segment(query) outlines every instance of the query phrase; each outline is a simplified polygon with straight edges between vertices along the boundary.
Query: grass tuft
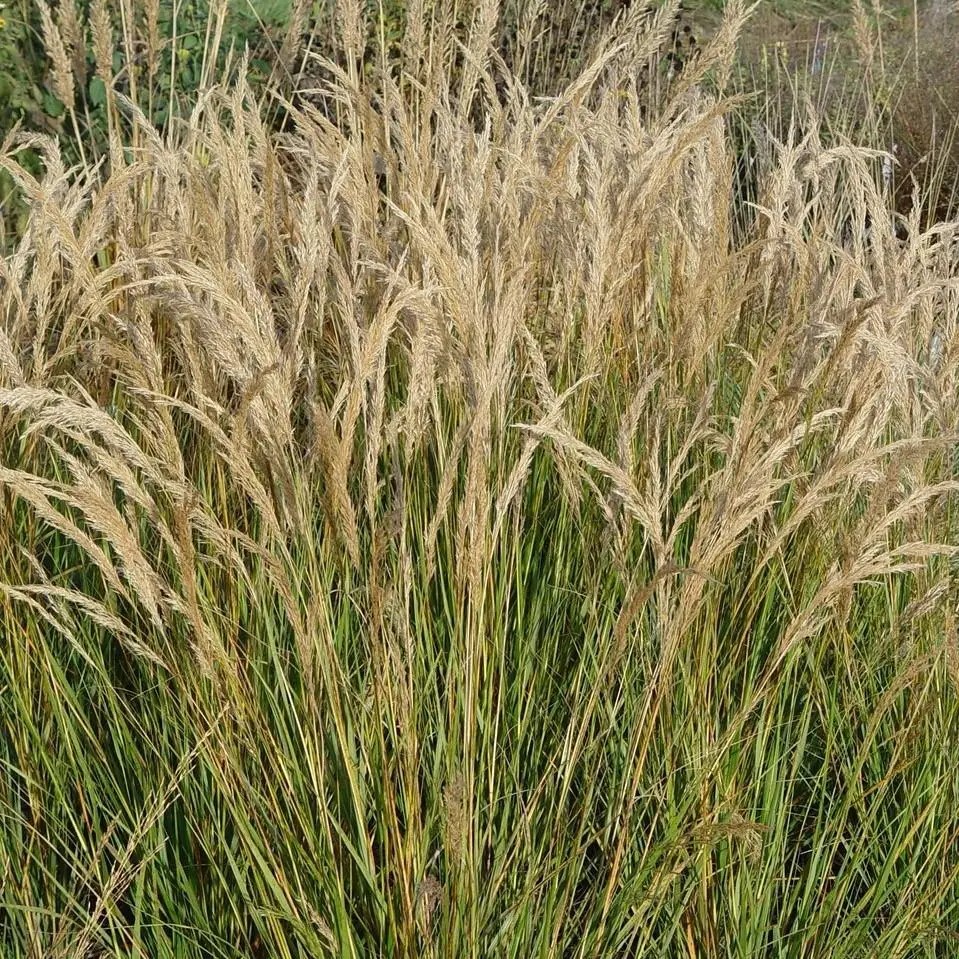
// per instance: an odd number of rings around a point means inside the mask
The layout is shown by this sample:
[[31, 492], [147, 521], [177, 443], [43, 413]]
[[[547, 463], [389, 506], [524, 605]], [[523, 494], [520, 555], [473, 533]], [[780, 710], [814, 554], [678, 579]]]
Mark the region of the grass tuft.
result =
[[[279, 53], [284, 124], [247, 84], [243, 62], [158, 130], [132, 88], [111, 75], [112, 7], [93, 3], [97, 66], [110, 111], [110, 150], [71, 168], [55, 138], [17, 132], [3, 139], [0, 160], [28, 209], [24, 231], [0, 265], [0, 507], [0, 952], [11, 957], [596, 957], [937, 957], [951, 954], [959, 934], [959, 640], [956, 633], [959, 434], [957, 223], [924, 217], [943, 182], [917, 181], [915, 205], [902, 212], [887, 185], [882, 103], [841, 107], [790, 81], [758, 105], [737, 86], [735, 53], [749, 10], [731, 2], [713, 41], [654, 97], [635, 78], [660, 47], [669, 15], [619, 17], [582, 61], [558, 63], [552, 95], [530, 48], [508, 65], [496, 47], [497, 4], [469, 11], [410, 3], [409, 30], [394, 57], [358, 2], [337, 5], [336, 42], [311, 91], [284, 89], [302, 44], [290, 38]], [[42, 11], [59, 94], [68, 95], [78, 13]], [[145, 84], [159, 90], [157, 5], [146, 5]], [[857, 3], [857, 37], [871, 71], [889, 56]], [[520, 18], [522, 44], [534, 43], [542, 4]], [[44, 153], [39, 177], [18, 162], [27, 146]]]

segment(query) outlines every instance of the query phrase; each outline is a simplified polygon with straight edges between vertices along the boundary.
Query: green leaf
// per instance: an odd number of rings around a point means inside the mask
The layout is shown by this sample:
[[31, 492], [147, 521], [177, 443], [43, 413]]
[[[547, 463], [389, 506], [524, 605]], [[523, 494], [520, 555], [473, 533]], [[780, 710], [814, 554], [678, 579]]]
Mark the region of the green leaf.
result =
[[88, 91], [90, 102], [95, 106], [101, 106], [105, 104], [107, 98], [105, 85], [102, 79], [97, 76], [93, 76], [90, 81]]
[[292, 5], [291, 0], [260, 0], [254, 4], [255, 10], [255, 16], [247, 0], [235, 0], [231, 5], [233, 14], [239, 20], [250, 20], [253, 25], [257, 25], [257, 17], [265, 24], [277, 25], [282, 26], [289, 22]]
[[56, 118], [60, 117], [65, 113], [65, 108], [63, 104], [55, 95], [48, 91], [44, 91], [42, 104], [44, 112], [49, 116]]

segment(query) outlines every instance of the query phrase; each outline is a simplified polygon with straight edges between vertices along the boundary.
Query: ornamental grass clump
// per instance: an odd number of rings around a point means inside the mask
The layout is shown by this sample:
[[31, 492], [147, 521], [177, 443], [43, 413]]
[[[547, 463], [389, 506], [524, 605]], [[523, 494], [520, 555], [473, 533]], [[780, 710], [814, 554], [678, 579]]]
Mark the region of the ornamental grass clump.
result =
[[[876, 144], [824, 142], [813, 105], [784, 138], [770, 137], [748, 230], [739, 230], [730, 122], [742, 105], [724, 87], [746, 10], [730, 1], [720, 31], [653, 106], [632, 80], [655, 47], [655, 21], [623, 17], [565, 89], [541, 101], [495, 60], [489, 4], [461, 37], [411, 3], [421, 45], [398, 66], [359, 70], [355, 36], [322, 65], [322, 97], [287, 97], [288, 120], [277, 131], [242, 78], [203, 87], [186, 119], [161, 131], [111, 82], [114, 148], [100, 164], [68, 168], [54, 138], [17, 132], [3, 140], [0, 160], [29, 205], [25, 231], [0, 271], [0, 580], [4, 642], [0, 648], [0, 952], [11, 957], [631, 956], [938, 956], [950, 954], [959, 928], [959, 640], [956, 632], [958, 286], [955, 224], [915, 225], [904, 244], [894, 238]], [[17, 162], [28, 146], [44, 156], [41, 178]], [[844, 234], [869, 214], [871, 238]], [[363, 22], [347, 3], [340, 24]]]

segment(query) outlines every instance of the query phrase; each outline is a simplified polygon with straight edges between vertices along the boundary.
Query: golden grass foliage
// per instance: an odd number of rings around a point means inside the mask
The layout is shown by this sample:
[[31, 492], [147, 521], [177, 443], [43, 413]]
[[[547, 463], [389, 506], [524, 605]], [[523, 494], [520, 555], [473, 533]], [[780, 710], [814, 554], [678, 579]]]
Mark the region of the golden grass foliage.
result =
[[[519, 956], [917, 955], [957, 892], [955, 761], [959, 650], [954, 627], [959, 360], [957, 233], [951, 222], [897, 240], [871, 145], [823, 144], [813, 107], [757, 173], [759, 214], [748, 236], [733, 231], [736, 199], [723, 79], [747, 11], [729, 2], [724, 28], [655, 110], [631, 81], [663, 25], [626, 16], [559, 96], [537, 101], [514, 76], [498, 99], [489, 41], [494, 5], [477, 11], [455, 76], [413, 3], [422, 44], [406, 73], [357, 71], [357, 9], [345, 3], [338, 19], [348, 57], [325, 65], [332, 111], [295, 106], [285, 133], [269, 129], [243, 82], [203, 89], [188, 120], [159, 135], [130, 101], [112, 92], [118, 122], [109, 165], [66, 170], [55, 140], [17, 133], [2, 143], [0, 162], [31, 202], [27, 230], [0, 268], [0, 417], [5, 684], [26, 692], [2, 718], [10, 738], [3, 762], [24, 774], [4, 787], [6, 850], [20, 850], [28, 865], [0, 860], [6, 906], [19, 902], [11, 955], [178, 955], [165, 937], [180, 914], [185, 954]], [[803, 738], [827, 727], [805, 828], [786, 719]], [[113, 735], [138, 756], [142, 786], [99, 778], [96, 750]], [[52, 764], [91, 751], [74, 783], [29, 758], [45, 735]], [[871, 860], [881, 834], [888, 858], [915, 878], [898, 885]], [[16, 160], [27, 143], [44, 152], [46, 174], [37, 181]], [[69, 87], [69, 50], [43, 9], [59, 61], [57, 83]], [[155, 891], [168, 881], [196, 898], [181, 914]], [[77, 675], [85, 669], [106, 698], [87, 702]], [[35, 741], [13, 721], [27, 714], [48, 731]], [[77, 853], [49, 850], [85, 835]]]

